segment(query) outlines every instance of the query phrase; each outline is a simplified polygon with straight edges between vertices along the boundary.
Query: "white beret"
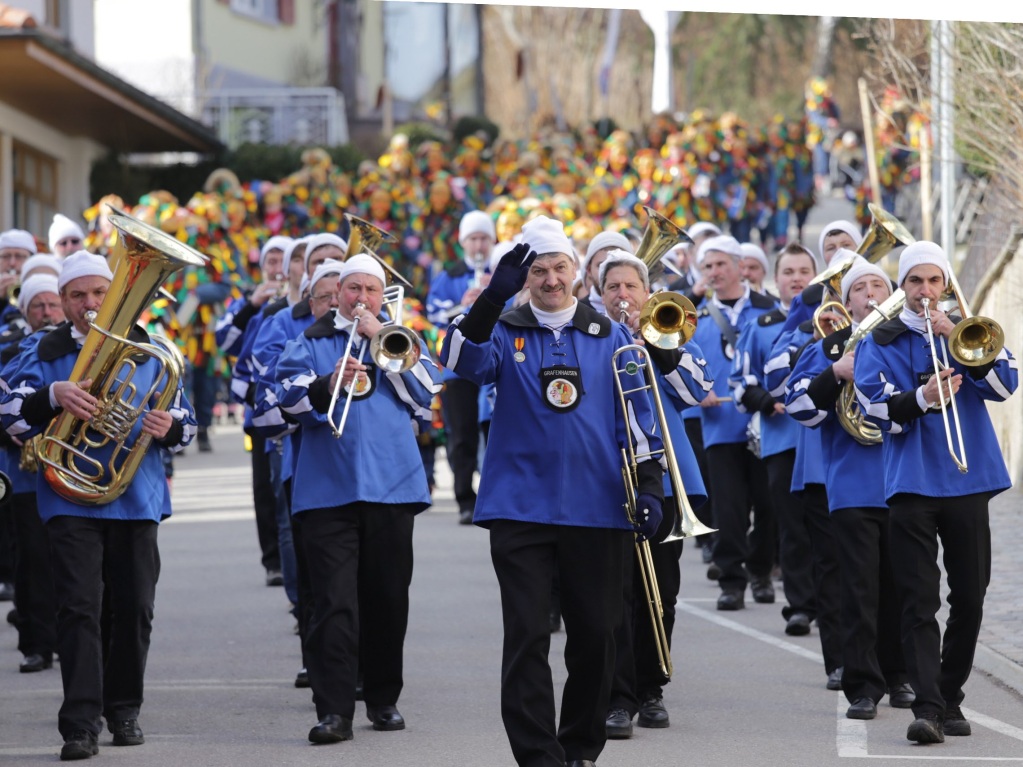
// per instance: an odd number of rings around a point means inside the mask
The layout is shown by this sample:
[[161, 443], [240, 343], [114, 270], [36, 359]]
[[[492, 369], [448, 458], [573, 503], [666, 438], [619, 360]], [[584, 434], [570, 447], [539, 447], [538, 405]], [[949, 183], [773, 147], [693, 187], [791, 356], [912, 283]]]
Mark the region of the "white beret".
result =
[[61, 273], [62, 269], [62, 260], [51, 254], [36, 254], [31, 256], [22, 264], [21, 271], [21, 279], [23, 282], [32, 271], [43, 268], [53, 269], [55, 277]]
[[99, 255], [95, 255], [84, 250], [80, 250], [70, 255], [64, 260], [62, 269], [58, 279], [58, 287], [60, 291], [71, 281], [81, 277], [96, 276], [112, 280], [113, 275], [105, 258]]
[[585, 263], [588, 267], [590, 259], [599, 251], [611, 247], [631, 253], [634, 253], [634, 248], [630, 242], [624, 235], [619, 232], [613, 231], [601, 231], [592, 238], [587, 248], [585, 256]]
[[833, 231], [840, 231], [844, 232], [850, 236], [857, 247], [862, 243], [862, 235], [858, 227], [854, 224], [846, 220], [837, 220], [829, 223], [822, 228], [819, 238], [818, 247], [818, 254], [822, 263], [827, 263], [824, 257], [824, 242], [828, 234]]
[[599, 269], [599, 278], [598, 283], [600, 291], [602, 292], [607, 271], [615, 266], [626, 265], [633, 267], [637, 270], [643, 281], [645, 288], [649, 291], [649, 277], [648, 268], [644, 262], [633, 254], [627, 251], [621, 249], [617, 249], [610, 252], [607, 258], [601, 265]]
[[18, 299], [18, 306], [22, 313], [26, 312], [28, 306], [34, 298], [41, 293], [48, 293], [59, 294], [58, 279], [55, 275], [43, 274], [37, 274], [31, 276], [22, 282]]
[[300, 244], [305, 245], [315, 235], [306, 235], [301, 237], [291, 240], [284, 249], [284, 263], [286, 267], [289, 264], [292, 256], [295, 250]]
[[[846, 272], [841, 281], [841, 294], [843, 303], [845, 303], [854, 284], [860, 279], [867, 276], [873, 276], [881, 278], [890, 289], [890, 279], [884, 271], [879, 266], [872, 264], [860, 255], [854, 254], [853, 264]], [[832, 259], [833, 264], [840, 257], [852, 252], [841, 248]]]
[[35, 254], [37, 250], [35, 239], [33, 235], [28, 231], [17, 229], [11, 229], [0, 234], [0, 249], [11, 248], [26, 250], [31, 254]]
[[737, 260], [743, 257], [741, 246], [735, 238], [729, 235], [717, 235], [700, 244], [697, 254], [697, 264], [701, 264], [710, 251], [718, 251], [730, 255]]
[[561, 222], [545, 216], [538, 216], [525, 224], [522, 228], [522, 241], [528, 244], [531, 250], [540, 255], [555, 253], [563, 254], [572, 259], [576, 259], [574, 247], [564, 231], [564, 227]]
[[719, 227], [712, 223], [700, 221], [685, 229], [690, 237], [690, 238], [695, 239], [700, 236], [709, 233], [718, 236], [722, 234], [722, 232]]
[[48, 243], [51, 251], [55, 251], [58, 242], [68, 237], [75, 237], [84, 241], [85, 235], [83, 229], [76, 223], [69, 218], [57, 212], [54, 216], [48, 232]]
[[309, 288], [311, 293], [317, 282], [324, 277], [333, 275], [337, 278], [341, 274], [345, 262], [334, 259], [325, 259], [315, 270], [309, 282]]
[[465, 214], [460, 220], [458, 238], [460, 244], [464, 244], [466, 238], [470, 235], [480, 233], [488, 236], [495, 241], [497, 240], [496, 229], [493, 219], [483, 211], [474, 210]]
[[747, 242], [740, 244], [740, 249], [742, 254], [741, 258], [751, 258], [757, 260], [762, 266], [765, 272], [769, 271], [769, 266], [767, 257], [762, 249], [754, 243]]
[[259, 262], [259, 269], [263, 269], [266, 257], [271, 250], [278, 249], [282, 251], [286, 251], [288, 247], [293, 241], [290, 237], [280, 235], [276, 235], [271, 237], [265, 242], [260, 251]]
[[348, 245], [344, 239], [333, 233], [321, 233], [309, 237], [304, 255], [304, 268], [308, 271], [308, 261], [313, 251], [321, 247], [329, 245], [333, 245], [339, 248], [347, 255]]
[[934, 265], [940, 268], [943, 274], [946, 286], [949, 282], [949, 266], [947, 258], [941, 247], [934, 242], [926, 241], [917, 241], [905, 247], [900, 255], [898, 270], [898, 280], [897, 284], [901, 287], [908, 273], [915, 267], [926, 264]]
[[343, 267], [339, 273], [339, 282], [343, 282], [347, 277], [356, 274], [367, 274], [378, 278], [385, 287], [387, 284], [384, 270], [380, 263], [372, 256], [363, 253], [352, 256], [343, 262]]

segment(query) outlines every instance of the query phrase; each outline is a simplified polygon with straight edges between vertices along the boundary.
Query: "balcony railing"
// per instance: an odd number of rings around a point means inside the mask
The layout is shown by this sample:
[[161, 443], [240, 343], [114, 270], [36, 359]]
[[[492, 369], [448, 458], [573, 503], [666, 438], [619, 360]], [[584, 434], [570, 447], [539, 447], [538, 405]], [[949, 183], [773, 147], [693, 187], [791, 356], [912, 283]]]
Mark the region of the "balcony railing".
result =
[[343, 95], [332, 87], [317, 88], [273, 88], [223, 89], [206, 95], [202, 110], [203, 121], [215, 129], [221, 141], [232, 149], [246, 142], [275, 144], [320, 145], [333, 146], [347, 143], [349, 139], [347, 120]]

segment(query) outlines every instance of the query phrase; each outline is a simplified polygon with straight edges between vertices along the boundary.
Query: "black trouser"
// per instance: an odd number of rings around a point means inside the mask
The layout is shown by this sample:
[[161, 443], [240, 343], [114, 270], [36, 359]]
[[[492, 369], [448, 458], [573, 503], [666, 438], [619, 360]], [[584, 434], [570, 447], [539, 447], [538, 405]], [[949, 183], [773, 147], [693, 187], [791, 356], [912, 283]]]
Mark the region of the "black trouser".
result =
[[[308, 572], [302, 526], [302, 514], [291, 514], [292, 539], [296, 563], [298, 598], [294, 614], [297, 621], [302, 651], [302, 666], [308, 670], [306, 644], [314, 603], [314, 598]], [[292, 495], [292, 480], [290, 478], [284, 482], [286, 496], [290, 499]]]
[[19, 650], [23, 655], [39, 654], [50, 660], [56, 648], [57, 636], [56, 601], [54, 591], [49, 538], [38, 512], [36, 501], [36, 493], [18, 493], [11, 498], [11, 505], [18, 556], [16, 560], [14, 577], [15, 591], [15, 606], [18, 612]]
[[[662, 698], [664, 685], [671, 681], [661, 671], [648, 599], [640, 574], [636, 543], [627, 539], [624, 553], [623, 586], [623, 613], [621, 622], [615, 633], [616, 656], [614, 677], [608, 710], [623, 709], [635, 716], [640, 703], [650, 698]], [[649, 544], [654, 567], [655, 586], [662, 605], [662, 621], [669, 648], [675, 620], [675, 607], [680, 587], [680, 572], [679, 561], [683, 548], [683, 540], [671, 542]], [[674, 500], [669, 496], [664, 503], [664, 517], [656, 537], [660, 539], [670, 532], [674, 519], [669, 512], [673, 507]]]
[[[496, 519], [490, 529], [491, 556], [501, 592], [504, 633], [501, 704], [503, 720], [514, 757], [519, 765], [561, 767], [569, 760], [596, 760], [606, 744], [605, 724], [615, 659], [614, 631], [622, 616], [623, 552], [631, 531], [550, 525]], [[551, 602], [551, 583], [554, 572], [558, 572], [566, 640], [565, 659], [568, 674], [562, 697], [559, 725], [555, 730], [555, 698], [548, 656], [550, 647], [549, 614]]]
[[[58, 647], [64, 695], [57, 726], [65, 740], [78, 729], [99, 735], [101, 714], [109, 721], [137, 718], [143, 699], [143, 681], [151, 635], [156, 585], [160, 571], [160, 558], [157, 543], [158, 524], [150, 521], [130, 521], [58, 516], [46, 523], [51, 546], [57, 609]], [[105, 649], [100, 626], [104, 595], [109, 603], [110, 624], [108, 644]]]
[[[913, 712], [918, 717], [926, 713], [942, 714], [948, 706], [959, 706], [964, 698], [963, 687], [971, 672], [983, 611], [983, 603], [991, 573], [991, 547], [987, 493], [947, 498], [934, 498], [900, 493], [890, 499], [891, 555], [895, 582], [902, 607], [901, 629], [903, 650], [910, 681], [916, 694]], [[947, 575], [949, 613], [943, 638], [936, 617], [940, 604], [941, 573], [937, 563], [939, 537], [943, 550], [943, 561]]]
[[829, 675], [842, 665], [842, 645], [840, 621], [841, 589], [841, 575], [836, 548], [837, 544], [831, 522], [826, 487], [821, 484], [811, 483], [804, 486], [801, 496], [804, 512], [804, 519], [810, 538], [813, 567], [818, 629], [826, 671]]
[[13, 583], [16, 556], [11, 504], [10, 502], [5, 502], [0, 505], [0, 583]]
[[[744, 591], [749, 578], [769, 578], [775, 561], [776, 528], [769, 490], [766, 469], [762, 461], [748, 450], [745, 443], [728, 443], [709, 446], [706, 452], [715, 522], [718, 529], [714, 550], [714, 561], [721, 570], [719, 585], [723, 591]], [[750, 530], [750, 514], [755, 504], [754, 529]]]
[[802, 500], [790, 490], [795, 457], [795, 448], [765, 458], [772, 503], [776, 513], [779, 542], [779, 562], [783, 576], [783, 584], [787, 605], [781, 612], [786, 620], [796, 613], [806, 614], [812, 621], [816, 616], [813, 571], [810, 538], [804, 519]]
[[[354, 715], [357, 674], [361, 663], [364, 681], [364, 696], [367, 706], [395, 705], [403, 686], [403, 649], [408, 620], [409, 592], [413, 568], [413, 513], [408, 505], [388, 505], [359, 502], [343, 506], [301, 512], [301, 531], [314, 605], [306, 646], [306, 662], [318, 717], [334, 714], [351, 719]], [[365, 639], [360, 651], [360, 635]]]
[[891, 687], [904, 683], [907, 679], [899, 635], [899, 605], [893, 582], [890, 550], [888, 510], [884, 508], [844, 508], [831, 513], [831, 522], [838, 544], [836, 548], [841, 574], [842, 685], [845, 695], [851, 703], [866, 696], [877, 704]]
[[453, 476], [453, 487], [456, 501], [460, 511], [471, 511], [475, 509], [476, 494], [473, 488], [473, 480], [477, 465], [479, 442], [478, 402], [479, 385], [465, 379], [453, 378], [446, 381], [440, 395], [446, 440], [447, 457]]
[[[692, 447], [705, 488], [708, 497], [707, 501], [694, 511], [697, 518], [707, 527], [716, 528], [714, 523], [713, 500], [711, 496], [711, 484], [707, 466], [706, 455], [703, 444], [702, 425], [700, 418], [683, 419], [687, 437]], [[708, 545], [712, 547], [716, 534], [705, 534], [695, 539], [698, 546]]]
[[261, 559], [264, 569], [280, 571], [281, 565], [278, 541], [278, 528], [276, 510], [276, 498], [271, 477], [270, 457], [266, 450], [266, 438], [253, 433], [251, 437], [252, 450], [251, 454], [253, 498], [257, 529], [257, 535], [262, 554]]

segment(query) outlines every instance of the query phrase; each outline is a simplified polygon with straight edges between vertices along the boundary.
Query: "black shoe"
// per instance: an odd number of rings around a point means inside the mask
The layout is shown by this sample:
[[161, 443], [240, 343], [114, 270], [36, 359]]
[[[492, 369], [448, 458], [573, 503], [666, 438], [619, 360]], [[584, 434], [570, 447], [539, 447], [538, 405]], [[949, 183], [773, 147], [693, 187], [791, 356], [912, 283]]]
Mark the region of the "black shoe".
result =
[[566, 767], [596, 767], [595, 762], [591, 760], [571, 760], [566, 763]]
[[332, 714], [323, 717], [309, 732], [308, 739], [311, 743], [322, 744], [335, 743], [353, 739], [352, 720]]
[[307, 668], [302, 668], [297, 674], [295, 679], [294, 686], [297, 688], [309, 688], [310, 686]]
[[562, 627], [562, 620], [560, 610], [556, 608], [551, 608], [549, 615], [549, 628], [551, 633], [556, 633], [560, 631]]
[[889, 705], [896, 708], [906, 709], [910, 708], [915, 700], [915, 693], [909, 683], [904, 683], [894, 687], [890, 687], [888, 691], [889, 695]]
[[724, 611], [733, 611], [745, 608], [743, 592], [732, 590], [722, 592], [717, 601], [717, 609]]
[[720, 579], [722, 572], [719, 566], [715, 563], [711, 562], [707, 570], [706, 576], [708, 580], [716, 581]]
[[394, 705], [384, 705], [386, 706], [373, 707], [367, 706], [367, 715], [372, 724], [374, 730], [381, 731], [393, 731], [405, 729], [405, 721]]
[[283, 586], [283, 580], [282, 571], [275, 569], [268, 569], [266, 573], [266, 585], [269, 587]]
[[866, 696], [858, 699], [849, 706], [847, 710], [846, 717], [850, 719], [871, 720], [875, 718], [877, 714], [877, 710], [875, 702]]
[[756, 578], [751, 581], [751, 592], [756, 603], [770, 604], [775, 602], [775, 590], [769, 575], [761, 578]]
[[76, 730], [65, 741], [60, 754], [60, 760], [65, 761], [87, 759], [99, 753], [98, 744], [96, 735], [84, 730]]
[[16, 627], [18, 624], [18, 615], [17, 610], [13, 608], [7, 612], [6, 619], [7, 623], [11, 625]]
[[46, 657], [40, 654], [31, 654], [25, 656], [23, 660], [19, 665], [19, 671], [22, 673], [32, 673], [52, 668], [52, 657]]
[[951, 706], [946, 708], [942, 724], [942, 730], [944, 735], [951, 736], [970, 736], [972, 731], [969, 721], [965, 719], [959, 706]]
[[911, 723], [907, 731], [907, 739], [921, 744], [944, 743], [944, 735], [940, 715], [933, 713], [925, 713]]
[[831, 672], [828, 676], [826, 685], [826, 689], [836, 691], [842, 689], [842, 679], [843, 669], [842, 667], [838, 667]]
[[473, 521], [473, 510], [459, 510], [459, 519], [458, 521], [460, 525], [472, 525]]
[[138, 723], [137, 719], [131, 719], [108, 721], [108, 729], [113, 735], [113, 746], [132, 746], [141, 745], [145, 742], [143, 733]]
[[196, 438], [199, 452], [212, 452], [212, 446], [209, 438], [208, 427], [199, 426], [198, 429]]
[[633, 729], [632, 718], [628, 712], [623, 709], [614, 709], [609, 711], [606, 720], [606, 735], [608, 739], [628, 739], [632, 737], [633, 733]]
[[802, 636], [810, 633], [810, 621], [809, 616], [804, 613], [796, 612], [791, 615], [786, 624], [785, 633], [791, 636]]
[[645, 699], [640, 705], [637, 720], [637, 726], [645, 728], [666, 728], [670, 726], [670, 719], [661, 697], [651, 697]]

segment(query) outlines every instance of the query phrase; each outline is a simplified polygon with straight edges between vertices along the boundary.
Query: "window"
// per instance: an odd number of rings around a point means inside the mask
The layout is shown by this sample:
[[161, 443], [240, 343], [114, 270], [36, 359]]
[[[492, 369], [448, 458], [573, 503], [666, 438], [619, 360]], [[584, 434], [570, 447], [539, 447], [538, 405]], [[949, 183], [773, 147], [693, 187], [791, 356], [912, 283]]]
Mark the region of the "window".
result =
[[290, 24], [294, 23], [294, 0], [229, 0], [231, 9], [237, 13], [252, 17], [268, 23], [277, 23]]
[[50, 157], [15, 140], [13, 147], [13, 181], [14, 227], [24, 229], [35, 234], [45, 234], [57, 209], [57, 161]]

